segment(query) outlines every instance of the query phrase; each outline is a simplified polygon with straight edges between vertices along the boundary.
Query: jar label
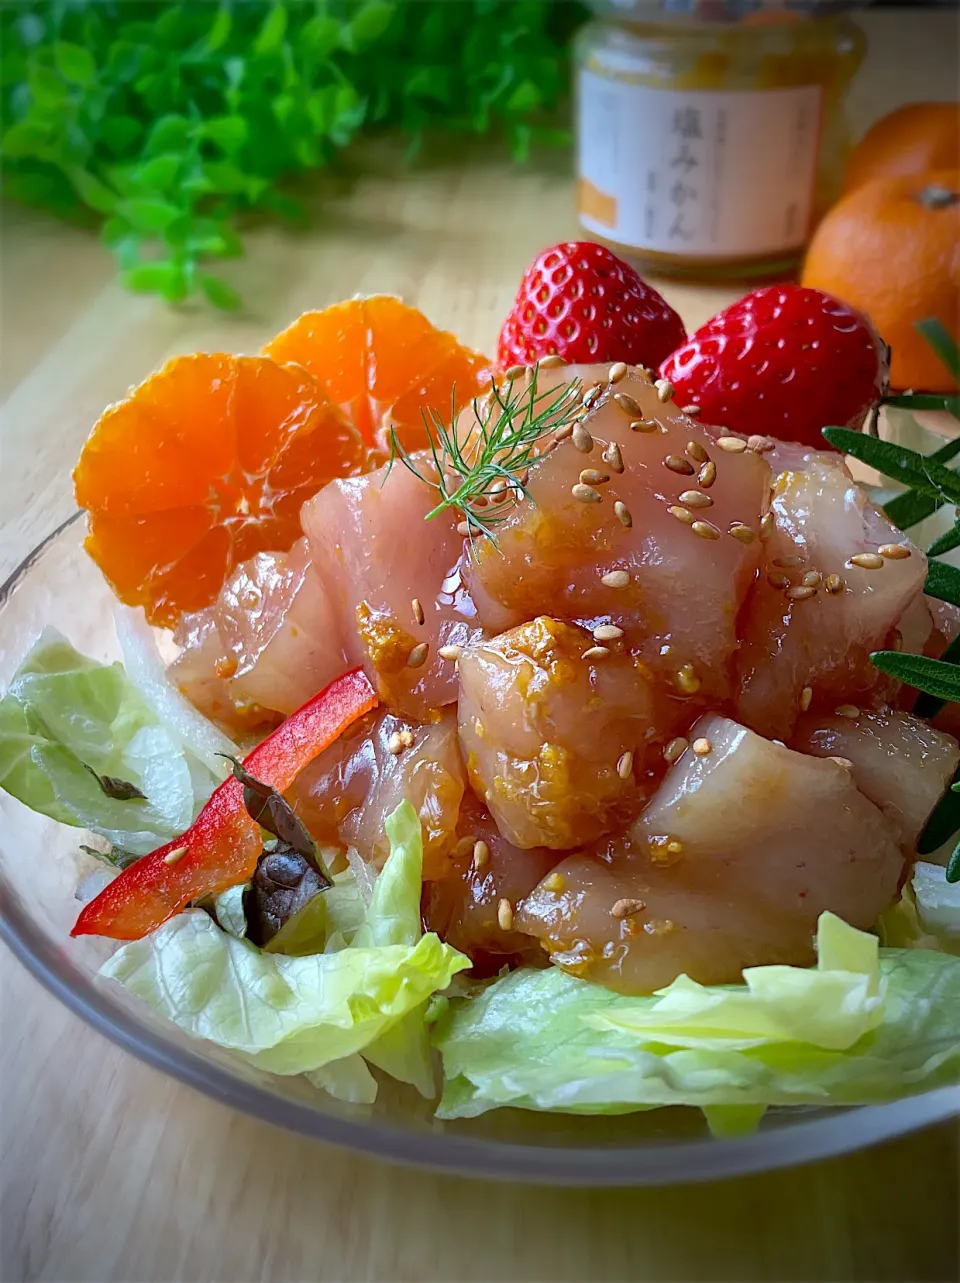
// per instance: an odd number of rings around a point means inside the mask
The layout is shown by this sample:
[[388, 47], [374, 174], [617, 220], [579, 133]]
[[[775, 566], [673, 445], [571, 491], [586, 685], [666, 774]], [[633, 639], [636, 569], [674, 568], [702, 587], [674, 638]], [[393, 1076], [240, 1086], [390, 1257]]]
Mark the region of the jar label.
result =
[[665, 90], [611, 79], [582, 68], [579, 79], [579, 133], [580, 219], [584, 229], [627, 246], [683, 257], [752, 257], [801, 247], [809, 235], [817, 174], [822, 98], [820, 86], [746, 91]]

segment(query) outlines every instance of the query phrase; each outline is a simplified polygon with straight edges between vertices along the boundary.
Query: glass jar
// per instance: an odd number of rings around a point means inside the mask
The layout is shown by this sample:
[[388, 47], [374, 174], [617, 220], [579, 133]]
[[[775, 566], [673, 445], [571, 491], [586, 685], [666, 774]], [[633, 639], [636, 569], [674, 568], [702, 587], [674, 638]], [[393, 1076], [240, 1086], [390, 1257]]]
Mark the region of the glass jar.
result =
[[842, 11], [849, 6], [825, 0], [791, 0], [791, 8], [772, 0], [594, 0], [598, 16], [577, 37], [579, 219], [584, 231], [649, 273], [710, 280], [759, 278], [785, 274], [796, 267], [817, 220], [838, 194], [849, 141], [844, 107], [847, 91], [865, 52], [865, 36]]

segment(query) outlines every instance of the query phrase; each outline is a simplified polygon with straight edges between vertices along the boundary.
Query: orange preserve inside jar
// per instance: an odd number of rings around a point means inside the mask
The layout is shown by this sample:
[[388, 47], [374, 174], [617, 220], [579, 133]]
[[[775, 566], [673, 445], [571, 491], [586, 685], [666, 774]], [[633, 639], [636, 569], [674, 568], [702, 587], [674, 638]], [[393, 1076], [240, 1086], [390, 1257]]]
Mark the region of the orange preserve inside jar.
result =
[[584, 231], [649, 273], [707, 280], [763, 278], [788, 273], [796, 267], [816, 222], [838, 194], [849, 141], [844, 108], [848, 88], [865, 54], [865, 39], [859, 27], [832, 0], [636, 0], [596, 0], [597, 17], [578, 35], [577, 52], [579, 218]]

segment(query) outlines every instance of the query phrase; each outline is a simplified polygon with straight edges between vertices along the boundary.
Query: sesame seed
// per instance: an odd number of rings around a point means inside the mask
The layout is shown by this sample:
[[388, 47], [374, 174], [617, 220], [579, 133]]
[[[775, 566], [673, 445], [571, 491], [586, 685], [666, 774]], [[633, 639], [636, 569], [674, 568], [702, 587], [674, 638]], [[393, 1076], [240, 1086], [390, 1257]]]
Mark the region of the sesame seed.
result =
[[622, 410], [632, 418], [637, 418], [641, 417], [643, 413], [643, 409], [639, 402], [632, 396], [624, 392], [614, 394], [614, 400]]
[[604, 624], [593, 629], [593, 637], [598, 642], [603, 642], [619, 640], [624, 634], [623, 629], [611, 624]]
[[885, 559], [894, 560], [900, 560], [909, 558], [912, 555], [909, 547], [903, 544], [894, 544], [882, 544], [878, 549], [879, 554]]
[[618, 500], [614, 505], [614, 512], [621, 524], [626, 528], [631, 528], [633, 523], [631, 513], [627, 507], [623, 502]]
[[801, 581], [802, 585], [808, 587], [819, 587], [822, 581], [822, 576], [820, 572], [813, 570], [804, 573]]
[[795, 586], [787, 589], [785, 594], [789, 599], [798, 601], [811, 598], [815, 596], [817, 591], [816, 588], [808, 586]]
[[694, 753], [698, 756], [705, 756], [711, 754], [713, 747], [712, 743], [708, 738], [700, 737], [693, 742], [692, 746]]
[[588, 468], [581, 471], [579, 475], [580, 483], [590, 486], [594, 486], [606, 484], [610, 479], [610, 475], [593, 468]]
[[630, 427], [633, 432], [648, 433], [653, 433], [659, 431], [659, 426], [657, 422], [652, 420], [638, 419], [630, 422]]
[[667, 403], [673, 398], [675, 390], [672, 384], [667, 379], [657, 379], [654, 384], [656, 391], [658, 400], [662, 403]]
[[514, 486], [521, 489], [526, 486], [529, 480], [529, 469], [524, 469], [515, 475], [514, 482]]
[[488, 863], [490, 852], [487, 842], [479, 838], [473, 845], [472, 856], [472, 866], [475, 871], [479, 871]]
[[624, 919], [643, 911], [646, 906], [644, 901], [640, 899], [630, 898], [620, 898], [612, 906], [610, 912], [613, 917], [619, 919]]
[[394, 756], [398, 755], [402, 752], [403, 748], [402, 740], [398, 731], [393, 731], [389, 737], [387, 745], [388, 751]]
[[594, 445], [594, 439], [590, 433], [581, 423], [577, 423], [573, 428], [571, 436], [574, 447], [581, 453], [590, 453]]
[[689, 746], [689, 741], [684, 737], [676, 737], [669, 742], [664, 749], [663, 754], [666, 761], [672, 765], [679, 759]]
[[701, 487], [710, 489], [716, 480], [717, 472], [715, 463], [711, 460], [703, 464], [698, 476], [698, 480]]
[[165, 865], [173, 865], [179, 862], [185, 856], [189, 849], [188, 845], [183, 845], [170, 851], [162, 858]]
[[527, 373], [527, 367], [521, 364], [517, 364], [509, 368], [505, 373], [505, 378], [509, 380], [513, 381], [523, 376]]
[[692, 664], [685, 664], [677, 671], [676, 678], [677, 684], [684, 693], [689, 694], [694, 694], [700, 689], [701, 683]]
[[767, 581], [770, 586], [778, 590], [784, 589], [790, 586], [790, 579], [785, 575], [778, 572], [770, 572], [767, 576]]
[[808, 712], [812, 701], [813, 693], [812, 687], [806, 685], [801, 692], [799, 700], [799, 707], [802, 712]]
[[632, 774], [634, 757], [633, 752], [628, 750], [622, 754], [618, 760], [616, 769], [619, 777], [623, 780], [630, 778]]
[[763, 453], [773, 448], [775, 443], [768, 437], [756, 434], [748, 436], [747, 447], [752, 451], [758, 453]]
[[697, 403], [692, 403], [681, 407], [681, 412], [689, 417], [696, 417], [700, 415], [701, 411], [701, 407]]
[[574, 485], [571, 489], [571, 493], [578, 502], [585, 503], [597, 503], [601, 502], [602, 497], [600, 493], [591, 486], [583, 483], [579, 483]]
[[[494, 494], [506, 491], [508, 483], [505, 477], [499, 477], [490, 485], [490, 493]], [[572, 427], [570, 429], [572, 432]]]
[[766, 541], [773, 534], [775, 526], [774, 518], [772, 513], [768, 512], [762, 516], [760, 524], [760, 537], [761, 541]]
[[678, 520], [688, 525], [692, 525], [695, 520], [694, 514], [687, 508], [677, 505], [672, 505], [667, 508], [668, 513]]
[[749, 544], [755, 541], [756, 535], [752, 528], [747, 525], [742, 523], [734, 522], [729, 529], [729, 534], [744, 544]]
[[582, 403], [585, 408], [590, 409], [599, 400], [603, 393], [603, 387], [600, 383], [594, 385], [585, 391], [582, 398]]
[[691, 440], [686, 444], [685, 451], [689, 457], [701, 464], [705, 463], [709, 460], [709, 456], [706, 450], [701, 443]]
[[615, 362], [610, 368], [608, 374], [608, 383], [615, 384], [622, 380], [625, 376], [628, 368], [626, 363], [622, 362]]
[[429, 643], [422, 642], [412, 648], [407, 657], [407, 666], [412, 669], [416, 669], [423, 666], [426, 661], [429, 650]]
[[711, 497], [697, 490], [686, 490], [679, 495], [680, 502], [690, 507], [704, 508], [712, 506], [714, 501]]
[[566, 889], [566, 879], [561, 873], [554, 871], [545, 878], [542, 884], [544, 889], [554, 893], [559, 893]]
[[612, 588], [623, 588], [629, 585], [630, 581], [629, 573], [623, 570], [613, 570], [601, 577], [601, 582], [604, 586]]
[[857, 719], [860, 715], [860, 710], [858, 706], [851, 704], [843, 704], [836, 707], [835, 714], [838, 716], [850, 719]]
[[502, 898], [499, 902], [497, 912], [497, 918], [499, 926], [504, 931], [510, 931], [513, 926], [514, 912], [513, 907], [508, 899]]
[[558, 354], [549, 354], [539, 359], [538, 365], [540, 369], [546, 369], [557, 368], [566, 364], [565, 360]]
[[455, 661], [458, 659], [461, 649], [459, 645], [453, 644], [449, 644], [439, 647], [438, 654], [441, 659], [449, 661]]
[[582, 655], [582, 659], [587, 660], [599, 660], [607, 657], [611, 653], [608, 647], [600, 645], [589, 647]]
[[616, 473], [621, 475], [624, 471], [624, 466], [619, 445], [614, 442], [610, 442], [602, 455], [602, 460]]
[[792, 568], [799, 567], [802, 563], [802, 559], [798, 556], [788, 556], [784, 557], [775, 558], [773, 562], [774, 565], [781, 568]]
[[457, 841], [451, 852], [452, 856], [457, 859], [461, 859], [467, 855], [472, 853], [475, 843], [475, 839], [470, 836], [466, 836]]
[[876, 553], [866, 552], [852, 555], [847, 563], [848, 566], [856, 566], [860, 568], [871, 570], [883, 568], [884, 562], [884, 558], [880, 555]]
[[554, 440], [558, 442], [562, 442], [567, 439], [573, 434], [573, 423], [566, 423], [556, 430], [554, 434]]
[[747, 447], [746, 442], [740, 438], [729, 436], [722, 436], [716, 440], [716, 445], [725, 452], [738, 454], [744, 452]]
[[694, 475], [695, 470], [688, 460], [677, 455], [668, 455], [662, 461], [664, 466], [673, 472], [682, 475], [690, 476]]
[[471, 527], [467, 521], [463, 521], [457, 524], [456, 530], [458, 534], [463, 537], [469, 536]]
[[711, 540], [718, 540], [721, 536], [721, 532], [716, 526], [709, 522], [697, 520], [692, 524], [691, 529], [695, 535], [701, 538]]
[[415, 620], [418, 625], [423, 625], [425, 620], [424, 610], [421, 603], [418, 598], [414, 597], [411, 602], [411, 609]]
[[844, 580], [838, 574], [829, 574], [826, 579], [825, 583], [826, 591], [831, 594], [837, 594], [843, 591], [845, 586]]

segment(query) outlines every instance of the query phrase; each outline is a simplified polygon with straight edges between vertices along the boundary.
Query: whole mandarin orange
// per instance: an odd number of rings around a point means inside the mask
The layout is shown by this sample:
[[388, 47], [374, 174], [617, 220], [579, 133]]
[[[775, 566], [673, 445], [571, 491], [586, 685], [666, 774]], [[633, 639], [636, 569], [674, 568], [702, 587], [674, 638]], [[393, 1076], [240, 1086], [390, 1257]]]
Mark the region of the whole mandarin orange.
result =
[[802, 283], [829, 292], [869, 315], [880, 335], [892, 349], [890, 379], [893, 388], [940, 392], [956, 391], [956, 383], [915, 327], [919, 320], [937, 317], [955, 338], [960, 334], [960, 169], [927, 172], [919, 175], [875, 180], [850, 193], [828, 212], [814, 234], [803, 266]]
[[848, 192], [874, 179], [911, 175], [929, 170], [952, 169], [960, 167], [960, 104], [945, 102], [923, 102], [908, 104], [894, 111], [874, 124], [849, 156], [844, 177], [844, 191]]

